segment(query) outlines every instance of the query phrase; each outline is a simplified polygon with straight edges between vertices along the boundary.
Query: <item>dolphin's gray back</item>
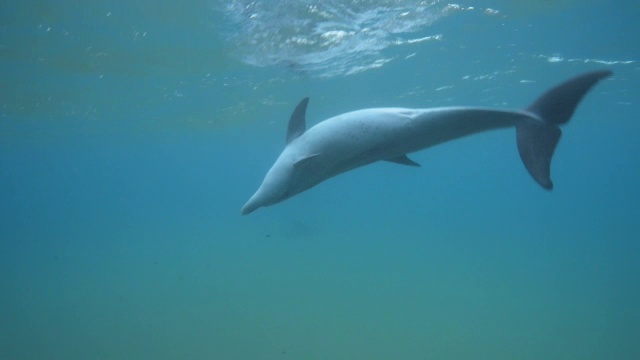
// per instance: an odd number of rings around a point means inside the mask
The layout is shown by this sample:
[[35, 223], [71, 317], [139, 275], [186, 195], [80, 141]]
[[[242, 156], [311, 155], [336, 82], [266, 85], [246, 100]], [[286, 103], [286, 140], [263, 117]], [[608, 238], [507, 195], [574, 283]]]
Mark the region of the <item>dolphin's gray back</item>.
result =
[[364, 109], [343, 114], [320, 123], [306, 131], [300, 138], [305, 153], [317, 153], [340, 162], [345, 169], [335, 169], [341, 172], [376, 161], [388, 159], [416, 151], [480, 132], [514, 126], [519, 119], [528, 118], [537, 120], [533, 114], [523, 111], [513, 111], [468, 107], [445, 107], [428, 109], [382, 108]]
[[[415, 120], [415, 127], [412, 133], [416, 134], [416, 147], [406, 152], [411, 152], [478, 133], [493, 130], [512, 127], [524, 119], [530, 119], [533, 121], [540, 121], [535, 115], [527, 111], [503, 110], [475, 107], [444, 107], [446, 108], [425, 109], [423, 114], [419, 114]], [[422, 141], [419, 139], [422, 135]]]
[[513, 126], [521, 119], [538, 120], [534, 115], [525, 111], [513, 111], [468, 107], [450, 107], [427, 109], [383, 108], [364, 109], [343, 114], [326, 120], [309, 129], [286, 146], [281, 156], [301, 160], [295, 167], [295, 192], [301, 192], [325, 180], [345, 172], [374, 162], [386, 160], [407, 165], [419, 165], [406, 157], [406, 154], [480, 132]]

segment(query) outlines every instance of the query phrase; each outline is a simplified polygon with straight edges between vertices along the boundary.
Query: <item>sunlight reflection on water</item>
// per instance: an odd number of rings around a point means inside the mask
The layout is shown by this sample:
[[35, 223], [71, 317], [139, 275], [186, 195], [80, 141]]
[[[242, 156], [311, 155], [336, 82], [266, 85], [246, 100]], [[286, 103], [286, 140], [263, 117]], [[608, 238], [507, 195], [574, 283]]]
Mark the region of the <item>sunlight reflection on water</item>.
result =
[[425, 29], [441, 18], [457, 12], [475, 10], [439, 1], [393, 1], [389, 0], [375, 1], [299, 1], [232, 1], [223, 6], [228, 28], [226, 32], [226, 39], [235, 45], [235, 55], [248, 64], [261, 67], [268, 66], [280, 66], [319, 77], [329, 77], [353, 74], [382, 66], [394, 59], [382, 52], [389, 47], [407, 45], [419, 42], [440, 40], [442, 35], [425, 33]]

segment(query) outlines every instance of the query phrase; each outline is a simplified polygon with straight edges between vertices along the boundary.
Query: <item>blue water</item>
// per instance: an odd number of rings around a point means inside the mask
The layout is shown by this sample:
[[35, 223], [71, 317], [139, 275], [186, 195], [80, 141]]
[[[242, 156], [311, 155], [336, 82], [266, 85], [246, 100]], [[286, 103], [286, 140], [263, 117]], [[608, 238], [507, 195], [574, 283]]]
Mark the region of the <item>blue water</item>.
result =
[[[0, 360], [47, 359], [307, 359], [640, 359], [640, 140], [640, 48], [638, 44], [640, 9], [637, 1], [584, 1], [472, 0], [459, 3], [379, 0], [357, 1], [43, 1], [6, 1], [0, 4]], [[551, 168], [555, 189], [547, 193], [534, 183], [520, 162], [512, 129], [481, 134], [413, 154], [421, 169], [381, 162], [340, 176], [281, 203], [242, 217], [239, 212], [283, 147], [288, 117], [300, 98], [311, 96], [307, 117], [309, 125], [345, 111], [378, 106], [424, 107], [462, 105], [522, 108], [547, 88], [578, 73], [605, 68], [616, 73], [589, 93], [564, 131]]]

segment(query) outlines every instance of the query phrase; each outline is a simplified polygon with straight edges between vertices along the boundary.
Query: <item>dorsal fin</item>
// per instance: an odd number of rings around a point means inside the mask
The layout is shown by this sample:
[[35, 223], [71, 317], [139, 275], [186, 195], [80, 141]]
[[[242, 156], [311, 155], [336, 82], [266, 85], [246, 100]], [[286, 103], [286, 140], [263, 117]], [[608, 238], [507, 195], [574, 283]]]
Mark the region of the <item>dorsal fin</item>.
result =
[[293, 112], [289, 121], [287, 134], [286, 139], [286, 143], [288, 144], [301, 135], [305, 132], [306, 128], [305, 114], [309, 98], [307, 97], [302, 99]]

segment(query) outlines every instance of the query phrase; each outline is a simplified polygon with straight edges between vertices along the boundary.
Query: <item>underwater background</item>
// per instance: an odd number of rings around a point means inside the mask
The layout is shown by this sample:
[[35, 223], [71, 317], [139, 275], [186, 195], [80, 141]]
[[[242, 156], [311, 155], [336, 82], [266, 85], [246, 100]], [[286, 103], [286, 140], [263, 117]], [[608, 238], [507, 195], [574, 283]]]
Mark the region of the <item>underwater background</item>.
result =
[[[436, 1], [369, 0], [175, 1], [162, 0], [70, 1], [27, 0], [0, 3], [0, 360], [47, 359], [371, 359], [640, 359], [640, 62], [640, 1], [551, 1], [505, 0]], [[518, 156], [513, 129], [487, 132], [413, 154], [421, 169], [380, 162], [337, 177], [281, 203], [242, 217], [239, 212], [283, 148], [288, 117], [299, 100], [309, 95], [308, 126], [340, 113], [366, 107], [427, 107], [461, 105], [522, 108], [551, 86], [577, 74], [604, 68], [616, 73], [589, 92], [564, 131], [552, 164], [553, 192], [543, 191], [528, 175]]]

